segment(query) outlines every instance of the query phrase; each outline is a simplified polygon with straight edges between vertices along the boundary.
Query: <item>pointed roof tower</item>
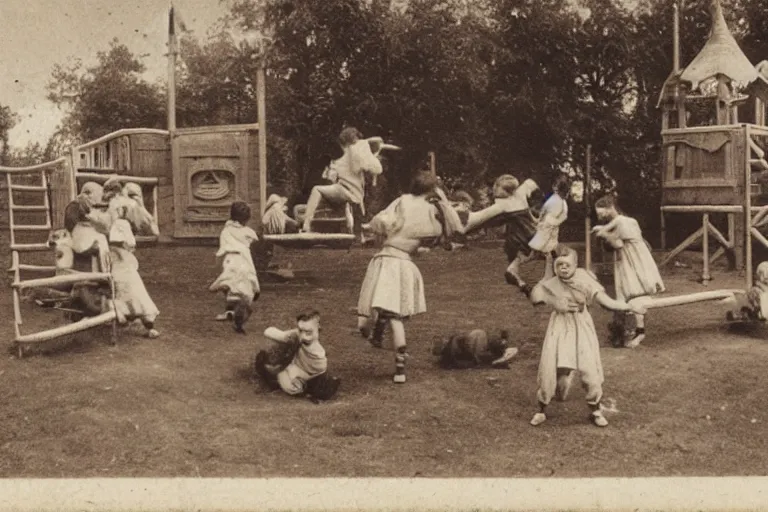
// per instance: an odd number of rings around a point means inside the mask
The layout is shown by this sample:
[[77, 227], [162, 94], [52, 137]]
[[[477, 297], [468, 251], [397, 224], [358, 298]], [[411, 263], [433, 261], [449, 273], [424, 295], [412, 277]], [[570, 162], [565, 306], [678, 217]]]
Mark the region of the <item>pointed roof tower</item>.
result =
[[684, 69], [677, 71], [673, 70], [665, 82], [659, 94], [657, 108], [665, 102], [677, 97], [677, 84], [686, 83], [690, 85], [687, 89], [694, 92], [704, 81], [721, 75], [744, 88], [743, 93], [756, 95], [768, 103], [768, 80], [746, 57], [728, 28], [721, 7], [720, 0], [712, 0], [710, 7], [712, 24], [707, 42], [691, 63]]
[[727, 26], [719, 0], [712, 0], [710, 11], [712, 19], [712, 25], [708, 40], [700, 52], [694, 59], [683, 71], [680, 77], [681, 81], [690, 82], [692, 90], [696, 90], [702, 81], [720, 74], [735, 82], [745, 86], [758, 78], [758, 72], [743, 53]]

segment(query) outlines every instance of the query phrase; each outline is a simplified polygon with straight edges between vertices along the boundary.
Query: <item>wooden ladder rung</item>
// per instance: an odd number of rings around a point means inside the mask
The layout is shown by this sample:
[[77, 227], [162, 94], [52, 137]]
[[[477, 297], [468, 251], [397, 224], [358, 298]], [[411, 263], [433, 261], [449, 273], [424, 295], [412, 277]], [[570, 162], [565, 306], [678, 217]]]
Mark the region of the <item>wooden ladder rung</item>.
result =
[[18, 205], [12, 204], [11, 208], [16, 211], [47, 211], [48, 207], [44, 205]]
[[16, 225], [11, 228], [15, 231], [48, 231], [52, 228], [47, 224], [43, 225]]
[[13, 244], [9, 247], [13, 251], [26, 252], [39, 251], [47, 251], [51, 249], [47, 243], [33, 243], [31, 244]]
[[[56, 272], [56, 266], [35, 265], [27, 264], [18, 264], [18, 270], [23, 271], [30, 271], [51, 272]], [[9, 271], [14, 271], [14, 268], [10, 268]]]
[[44, 186], [36, 185], [38, 186], [32, 185], [10, 185], [11, 190], [28, 191], [36, 191], [47, 192], [48, 188]]

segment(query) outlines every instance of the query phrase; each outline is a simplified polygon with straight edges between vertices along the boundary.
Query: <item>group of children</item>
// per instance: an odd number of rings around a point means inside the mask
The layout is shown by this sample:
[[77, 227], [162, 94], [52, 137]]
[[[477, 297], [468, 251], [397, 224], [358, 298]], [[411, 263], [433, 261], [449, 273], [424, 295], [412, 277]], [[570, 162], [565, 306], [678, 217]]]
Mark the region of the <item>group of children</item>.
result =
[[[369, 227], [383, 245], [370, 261], [362, 282], [357, 307], [359, 333], [373, 345], [382, 348], [385, 332], [390, 329], [395, 356], [393, 382], [406, 383], [407, 347], [405, 321], [426, 311], [425, 289], [421, 273], [413, 258], [421, 248], [441, 246], [450, 250], [452, 240], [482, 228], [505, 225], [506, 281], [518, 287], [535, 305], [547, 305], [553, 309], [542, 347], [537, 396], [541, 408], [530, 422], [536, 426], [546, 420], [545, 410], [552, 398], [565, 399], [575, 371], [579, 371], [592, 413], [590, 417], [595, 426], [608, 425], [600, 407], [603, 377], [598, 338], [590, 312], [592, 304], [636, 317], [636, 330], [627, 347], [635, 347], [644, 339], [644, 309], [627, 304], [632, 298], [664, 292], [664, 284], [637, 221], [620, 213], [612, 195], [601, 198], [594, 207], [601, 223], [592, 231], [615, 251], [615, 300], [609, 297], [594, 275], [578, 267], [577, 252], [559, 243], [559, 229], [568, 216], [569, 179], [564, 173], [555, 179], [551, 193], [537, 215], [530, 203], [540, 187], [532, 180], [519, 181], [512, 175], [499, 176], [493, 187], [494, 203], [485, 209], [460, 217], [430, 171], [421, 171], [415, 174], [410, 190], [372, 218]], [[293, 395], [333, 396], [340, 381], [327, 376], [327, 361], [319, 339], [319, 313], [313, 312], [298, 316], [296, 329], [289, 331], [268, 328], [264, 336], [280, 348], [263, 351], [256, 357], [255, 370], [266, 382]], [[217, 319], [233, 319], [239, 332], [259, 294], [259, 284], [250, 254], [250, 245], [259, 238], [247, 224], [251, 215], [245, 202], [232, 205], [232, 216], [222, 231], [217, 256], [223, 257], [223, 271], [210, 290], [226, 292], [226, 311]], [[352, 203], [356, 227], [362, 216], [362, 172], [380, 173], [382, 167], [363, 162], [370, 151], [353, 149], [365, 141], [357, 130], [348, 127], [339, 138], [346, 155], [332, 165], [338, 179], [334, 184], [313, 189], [303, 227], [307, 230], [320, 198]], [[522, 266], [538, 257], [546, 260], [545, 275], [536, 285], [529, 285], [522, 277]]]

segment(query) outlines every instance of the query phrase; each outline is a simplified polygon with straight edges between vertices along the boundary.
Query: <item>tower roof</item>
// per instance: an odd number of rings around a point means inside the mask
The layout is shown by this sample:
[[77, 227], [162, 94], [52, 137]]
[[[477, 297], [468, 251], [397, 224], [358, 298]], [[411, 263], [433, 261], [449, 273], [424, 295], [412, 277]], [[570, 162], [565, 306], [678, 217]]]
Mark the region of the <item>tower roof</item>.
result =
[[680, 79], [691, 84], [691, 89], [696, 89], [702, 81], [720, 74], [735, 82], [746, 85], [752, 82], [758, 78], [758, 72], [743, 53], [727, 26], [719, 0], [712, 0], [710, 11], [712, 18], [712, 25], [708, 40], [700, 52], [688, 66], [682, 72]]

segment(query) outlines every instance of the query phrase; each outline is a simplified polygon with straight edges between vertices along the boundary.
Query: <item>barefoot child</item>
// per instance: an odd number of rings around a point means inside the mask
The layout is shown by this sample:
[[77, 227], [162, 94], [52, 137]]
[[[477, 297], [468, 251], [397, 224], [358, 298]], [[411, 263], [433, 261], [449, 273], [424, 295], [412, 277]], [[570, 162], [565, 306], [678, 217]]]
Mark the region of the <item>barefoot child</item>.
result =
[[555, 180], [552, 194], [545, 202], [541, 210], [535, 233], [528, 243], [528, 252], [519, 252], [514, 261], [510, 263], [505, 275], [508, 283], [517, 285], [526, 295], [530, 294], [531, 287], [519, 276], [520, 265], [532, 260], [535, 256], [543, 254], [546, 261], [546, 267], [550, 267], [552, 263], [552, 253], [559, 244], [559, 227], [567, 219], [568, 213], [567, 197], [570, 191], [570, 179], [562, 172]]
[[[599, 220], [607, 224], [595, 226], [592, 231], [599, 237], [604, 239], [616, 253], [614, 269], [615, 290], [617, 300], [628, 301], [637, 297], [656, 294], [666, 291], [657, 266], [646, 242], [643, 238], [638, 222], [634, 219], [619, 213], [613, 195], [608, 195], [598, 199], [594, 206]], [[644, 315], [635, 314], [636, 325], [635, 336], [624, 345], [631, 348], [637, 347], [643, 340], [645, 336]]]
[[295, 396], [306, 393], [317, 399], [329, 400], [336, 392], [340, 384], [340, 379], [327, 376], [327, 360], [326, 353], [319, 340], [320, 316], [319, 312], [313, 310], [297, 315], [297, 328], [285, 331], [272, 327], [265, 330], [264, 336], [274, 344], [268, 351], [262, 350], [257, 354], [254, 364], [255, 373], [269, 386], [282, 389], [285, 393]]
[[234, 319], [235, 332], [244, 333], [243, 325], [252, 313], [251, 303], [259, 298], [260, 287], [250, 248], [252, 243], [258, 241], [258, 237], [253, 229], [247, 226], [251, 216], [251, 211], [248, 203], [237, 201], [231, 204], [230, 220], [227, 221], [220, 235], [220, 246], [216, 258], [223, 257], [222, 266], [222, 272], [209, 288], [211, 292], [223, 291], [226, 298], [226, 308], [225, 312], [216, 316], [216, 320], [224, 321]]
[[410, 192], [393, 201], [387, 208], [375, 216], [371, 223], [371, 230], [385, 239], [382, 250], [374, 256], [369, 265], [361, 287], [357, 309], [359, 330], [374, 346], [381, 347], [383, 334], [387, 325], [392, 329], [394, 349], [396, 353], [394, 383], [405, 383], [406, 342], [404, 320], [427, 311], [422, 276], [412, 257], [423, 243], [441, 239], [447, 245], [452, 235], [463, 231], [460, 218], [447, 201], [440, 198], [436, 191], [436, 178], [428, 171], [421, 171], [415, 176]]
[[537, 398], [539, 403], [539, 411], [532, 417], [531, 424], [535, 427], [547, 420], [545, 410], [552, 399], [565, 400], [575, 371], [580, 372], [582, 384], [586, 392], [586, 400], [592, 411], [590, 419], [596, 426], [605, 427], [608, 423], [601, 411], [600, 404], [602, 396], [603, 373], [598, 339], [589, 307], [595, 302], [607, 309], [625, 311], [630, 310], [630, 306], [624, 302], [611, 299], [596, 279], [584, 269], [577, 268], [577, 253], [569, 247], [560, 246], [556, 252], [554, 266], [547, 267], [544, 278], [531, 290], [530, 299], [534, 304], [547, 304], [553, 308], [545, 336], [539, 365]]

